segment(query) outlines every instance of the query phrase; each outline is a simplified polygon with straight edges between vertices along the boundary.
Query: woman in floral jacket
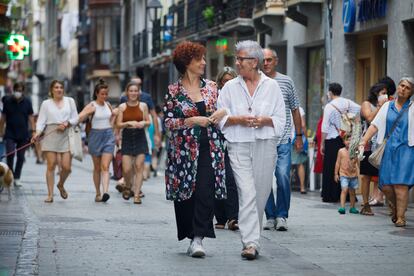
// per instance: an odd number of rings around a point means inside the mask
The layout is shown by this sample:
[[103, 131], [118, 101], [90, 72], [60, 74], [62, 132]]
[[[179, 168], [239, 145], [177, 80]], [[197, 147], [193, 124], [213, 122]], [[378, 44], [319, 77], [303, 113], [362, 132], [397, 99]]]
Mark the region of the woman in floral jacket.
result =
[[178, 235], [179, 240], [186, 238], [192, 239], [187, 253], [193, 257], [201, 257], [206, 255], [201, 241], [205, 237], [214, 238], [213, 220], [214, 212], [214, 198], [222, 199], [226, 198], [225, 181], [224, 148], [222, 137], [215, 125], [225, 114], [225, 110], [216, 111], [216, 103], [218, 95], [216, 83], [201, 78], [206, 65], [204, 56], [206, 49], [200, 44], [189, 42], [182, 42], [176, 48], [173, 54], [173, 62], [182, 76], [177, 82], [169, 86], [169, 91], [166, 96], [164, 109], [165, 117], [165, 125], [169, 132], [169, 146], [167, 152], [167, 165], [165, 174], [167, 199], [174, 201]]

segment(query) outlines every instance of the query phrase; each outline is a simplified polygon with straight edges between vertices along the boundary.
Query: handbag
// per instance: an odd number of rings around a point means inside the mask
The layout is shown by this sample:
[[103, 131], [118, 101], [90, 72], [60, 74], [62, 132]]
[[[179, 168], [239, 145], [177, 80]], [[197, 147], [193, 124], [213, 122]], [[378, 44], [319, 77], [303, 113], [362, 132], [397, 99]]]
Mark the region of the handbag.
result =
[[383, 142], [375, 149], [369, 157], [368, 160], [371, 165], [378, 169], [379, 169], [382, 159], [387, 141], [395, 129], [398, 124], [398, 122], [404, 113], [410, 108], [411, 104], [411, 102], [409, 106], [409, 107], [402, 111], [394, 122], [392, 127], [386, 138], [384, 138]]
[[69, 141], [69, 146], [72, 157], [77, 160], [81, 162], [82, 162], [83, 158], [83, 151], [81, 134], [81, 130], [79, 126], [75, 124], [75, 126], [70, 127], [68, 131]]

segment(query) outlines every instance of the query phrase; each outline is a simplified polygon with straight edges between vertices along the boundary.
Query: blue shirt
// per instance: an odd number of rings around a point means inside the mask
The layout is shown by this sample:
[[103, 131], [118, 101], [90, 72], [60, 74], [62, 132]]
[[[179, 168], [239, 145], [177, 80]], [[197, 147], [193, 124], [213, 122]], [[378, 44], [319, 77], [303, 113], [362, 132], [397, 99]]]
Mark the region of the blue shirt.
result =
[[[155, 107], [155, 106], [152, 99], [151, 95], [148, 93], [141, 91], [139, 99], [142, 102], [146, 103], [150, 111], [156, 108]], [[124, 95], [123, 95], [120, 100], [120, 103], [124, 103], [127, 102], [127, 97]]]

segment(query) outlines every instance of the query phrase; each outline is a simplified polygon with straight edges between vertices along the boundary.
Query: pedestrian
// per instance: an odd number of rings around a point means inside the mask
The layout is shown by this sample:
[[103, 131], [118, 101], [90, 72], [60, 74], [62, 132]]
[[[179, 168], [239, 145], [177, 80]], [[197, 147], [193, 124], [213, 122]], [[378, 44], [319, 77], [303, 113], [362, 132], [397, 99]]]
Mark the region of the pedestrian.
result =
[[355, 207], [356, 196], [355, 195], [355, 191], [358, 187], [358, 168], [359, 166], [357, 158], [350, 158], [349, 150], [351, 137], [350, 132], [343, 137], [343, 141], [345, 146], [338, 151], [337, 157], [335, 165], [335, 175], [334, 177], [336, 182], [340, 183], [341, 189], [340, 201], [341, 207], [337, 210], [341, 215], [346, 213], [345, 207], [346, 197], [349, 192], [350, 203], [350, 207], [349, 212], [353, 214], [358, 214], [359, 212]]
[[[153, 100], [150, 94], [142, 90], [142, 80], [139, 76], [134, 76], [129, 80], [137, 84], [139, 88], [139, 101], [146, 104], [148, 108], [151, 117], [154, 122], [155, 120], [154, 127], [155, 132], [154, 135], [154, 146], [160, 146], [161, 135], [159, 131], [159, 127], [155, 107]], [[125, 182], [122, 178], [116, 186], [117, 191], [122, 192], [125, 187]], [[145, 155], [144, 166], [150, 163], [151, 157], [150, 151]], [[125, 94], [121, 96], [120, 101], [121, 104], [127, 102], [127, 97]], [[146, 130], [146, 137], [149, 148], [151, 149], [151, 145], [150, 143], [149, 136], [147, 133], [147, 127]], [[144, 194], [141, 190], [140, 197], [144, 197]]]
[[340, 198], [341, 190], [339, 183], [335, 182], [334, 177], [335, 163], [331, 160], [336, 160], [339, 149], [343, 147], [343, 142], [340, 136], [341, 118], [342, 114], [360, 114], [360, 106], [354, 102], [341, 96], [342, 90], [342, 86], [338, 83], [330, 83], [328, 90], [328, 102], [325, 106], [324, 110], [322, 126], [322, 138], [320, 146], [320, 151], [324, 158], [323, 163], [322, 192], [321, 194], [323, 202], [338, 202]]
[[[226, 224], [227, 224], [228, 229], [234, 231], [239, 229], [238, 224], [238, 214], [239, 208], [238, 201], [237, 188], [232, 170], [229, 159], [228, 154], [227, 147], [225, 150], [225, 158], [226, 180], [227, 199], [221, 200], [215, 200], [215, 215], [217, 223], [215, 225], [215, 229], [224, 229]], [[222, 71], [218, 74], [217, 78], [218, 92], [220, 95], [220, 91], [227, 81], [228, 81], [238, 76], [236, 72], [232, 67], [225, 66]]]
[[[30, 142], [30, 138], [35, 131], [29, 132], [29, 123], [32, 130], [36, 129], [33, 116], [33, 110], [31, 101], [24, 95], [25, 91], [25, 85], [21, 82], [16, 82], [13, 87], [13, 92], [11, 96], [5, 96], [3, 99], [3, 108], [0, 123], [0, 136], [4, 139], [7, 157], [7, 165], [12, 170], [14, 177], [14, 184], [17, 188], [21, 186], [20, 179], [23, 166], [25, 159], [25, 152], [26, 148], [22, 148], [25, 145]], [[4, 128], [4, 124], [6, 124], [5, 134], [3, 132]], [[14, 150], [21, 148], [19, 151], [14, 152]], [[14, 161], [15, 155], [17, 159], [15, 164]]]
[[[90, 129], [88, 135], [88, 151], [92, 157], [94, 169], [93, 172], [93, 180], [96, 192], [95, 202], [104, 202], [108, 201], [110, 197], [109, 192], [109, 167], [112, 160], [115, 147], [115, 138], [113, 130], [113, 126], [115, 115], [110, 104], [107, 101], [109, 90], [108, 84], [101, 78], [94, 87], [93, 97], [93, 101], [86, 105], [79, 115], [79, 121], [83, 121], [88, 118], [90, 119]], [[101, 194], [101, 185], [103, 194]]]
[[260, 71], [263, 61], [263, 50], [256, 41], [245, 40], [237, 43], [235, 62], [239, 76], [227, 82], [221, 90], [218, 101], [218, 108], [227, 110], [227, 114], [220, 122], [220, 126], [228, 143], [228, 151], [231, 165], [238, 189], [239, 205], [239, 226], [243, 248], [241, 253], [241, 257], [252, 260], [256, 258], [260, 250], [260, 235], [262, 227], [262, 220], [265, 206], [271, 190], [273, 178], [273, 173], [277, 159], [277, 141], [283, 135], [286, 119], [285, 105], [280, 87], [276, 80], [270, 78]]
[[[275, 229], [279, 231], [287, 231], [288, 227], [287, 222], [290, 205], [291, 192], [290, 181], [291, 159], [291, 154], [292, 128], [295, 127], [294, 132], [299, 139], [295, 139], [295, 148], [297, 152], [301, 152], [303, 147], [302, 135], [302, 123], [299, 108], [299, 102], [294, 83], [290, 77], [276, 71], [276, 66], [278, 65], [279, 59], [276, 52], [271, 49], [263, 49], [264, 59], [263, 72], [269, 77], [277, 81], [282, 92], [285, 104], [285, 112], [286, 122], [283, 134], [277, 146], [277, 161], [275, 169], [275, 173], [277, 190], [277, 195], [275, 200], [272, 190], [269, 196], [265, 210], [267, 221], [264, 227], [265, 230]], [[292, 126], [292, 115], [293, 117], [294, 126]]]
[[131, 186], [134, 190], [134, 204], [142, 204], [140, 193], [143, 180], [143, 174], [145, 154], [149, 152], [147, 139], [145, 133], [145, 127], [148, 127], [150, 123], [148, 115], [148, 108], [146, 104], [140, 100], [139, 85], [133, 82], [127, 83], [126, 90], [127, 102], [123, 103], [119, 106], [119, 112], [116, 121], [116, 126], [118, 129], [122, 129], [122, 145], [121, 149], [122, 157], [122, 164], [123, 174], [125, 181], [125, 188], [123, 189], [122, 196], [126, 201], [131, 197]]
[[[369, 216], [374, 215], [371, 209], [369, 199], [370, 184], [374, 177], [378, 177], [378, 169], [371, 165], [368, 160], [369, 157], [375, 149], [376, 145], [376, 138], [374, 135], [371, 140], [365, 146], [363, 155], [364, 159], [360, 163], [361, 187], [361, 191], [363, 202], [363, 206], [360, 213], [363, 215], [367, 215]], [[382, 105], [387, 102], [390, 95], [387, 95], [387, 86], [383, 83], [377, 83], [370, 88], [369, 94], [367, 99], [361, 105], [361, 117], [363, 121], [363, 135], [366, 132], [370, 124], [375, 117]], [[376, 204], [383, 199], [376, 199], [375, 197]], [[374, 187], [375, 192], [376, 187]]]
[[398, 82], [396, 100], [384, 103], [378, 112], [361, 141], [360, 148], [364, 148], [368, 142], [377, 132], [377, 141], [378, 145], [386, 142], [384, 151], [379, 169], [379, 186], [386, 197], [392, 210], [392, 220], [397, 227], [405, 227], [406, 223], [405, 215], [408, 203], [408, 193], [410, 188], [414, 186], [414, 176], [413, 172], [414, 168], [414, 106], [410, 100], [414, 93], [414, 78], [410, 77], [404, 77]]
[[[225, 182], [224, 145], [218, 128], [213, 124], [226, 114], [223, 110], [217, 111], [217, 87], [214, 82], [202, 78], [206, 66], [205, 57], [206, 50], [204, 46], [194, 42], [186, 41], [177, 45], [173, 53], [173, 62], [180, 75], [178, 81], [173, 84], [169, 85], [168, 92], [165, 98], [164, 111], [165, 125], [169, 132], [167, 152], [167, 164], [165, 173], [166, 187], [166, 196], [168, 200], [173, 200], [177, 227], [178, 241], [187, 238], [191, 240], [187, 253], [191, 257], [205, 257], [205, 250], [202, 243], [204, 238], [215, 238], [213, 223], [214, 209], [214, 198], [223, 200], [226, 196]], [[212, 120], [208, 119], [212, 114], [216, 115]]]
[[[308, 144], [306, 134], [306, 124], [305, 113], [302, 107], [299, 107], [301, 118], [301, 136], [296, 136], [295, 132], [292, 131], [294, 137], [292, 146], [291, 155], [291, 165], [297, 166], [297, 172], [300, 184], [300, 193], [305, 194], [307, 193], [305, 185], [305, 164], [308, 158]], [[295, 145], [297, 139], [302, 139], [302, 145], [303, 143], [302, 151], [298, 152]]]
[[40, 142], [42, 150], [45, 154], [47, 163], [46, 179], [48, 190], [48, 196], [44, 203], [53, 203], [54, 177], [57, 162], [59, 156], [60, 160], [60, 167], [59, 180], [57, 186], [62, 198], [66, 199], [68, 195], [64, 187], [64, 184], [71, 171], [71, 164], [72, 158], [69, 146], [69, 127], [76, 125], [78, 122], [78, 115], [74, 99], [70, 97], [64, 96], [64, 85], [62, 81], [57, 80], [53, 80], [50, 85], [49, 90], [49, 95], [50, 99], [43, 101], [40, 107], [39, 115], [36, 126], [36, 133], [32, 138], [32, 142], [38, 141], [43, 131], [45, 134]]

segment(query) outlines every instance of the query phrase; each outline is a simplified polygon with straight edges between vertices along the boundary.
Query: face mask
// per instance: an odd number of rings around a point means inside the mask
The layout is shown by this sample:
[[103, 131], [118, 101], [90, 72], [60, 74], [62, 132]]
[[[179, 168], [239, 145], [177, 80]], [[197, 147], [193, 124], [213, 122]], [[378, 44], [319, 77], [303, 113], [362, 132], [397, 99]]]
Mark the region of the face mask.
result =
[[388, 99], [388, 95], [384, 94], [382, 96], [381, 94], [378, 98], [378, 101], [382, 101], [386, 99], [387, 101]]
[[18, 99], [22, 97], [22, 92], [14, 92], [14, 96]]

